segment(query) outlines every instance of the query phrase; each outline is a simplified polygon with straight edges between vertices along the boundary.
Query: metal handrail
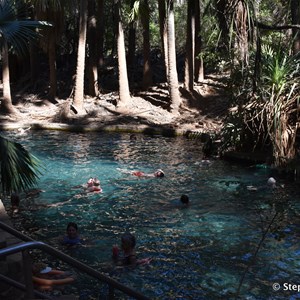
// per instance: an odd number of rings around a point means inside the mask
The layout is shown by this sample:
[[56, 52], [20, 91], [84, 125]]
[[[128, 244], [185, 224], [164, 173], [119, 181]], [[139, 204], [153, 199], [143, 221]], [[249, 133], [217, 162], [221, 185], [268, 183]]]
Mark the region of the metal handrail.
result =
[[62, 252], [43, 242], [35, 241], [31, 238], [23, 234], [4, 223], [0, 221], [0, 228], [23, 240], [28, 241], [24, 243], [17, 244], [13, 246], [0, 249], [0, 256], [5, 256], [16, 253], [25, 251], [29, 249], [38, 249], [43, 251], [65, 262], [83, 272], [109, 285], [110, 289], [112, 287], [121, 291], [128, 295], [133, 297], [137, 299], [146, 300], [151, 299], [134, 290], [103, 274], [97, 271], [66, 254]]
[[9, 226], [5, 223], [0, 221], [0, 228], [14, 236], [24, 241], [33, 241], [35, 240], [30, 237], [24, 234]]
[[[27, 289], [26, 285], [23, 284], [8, 277], [1, 274], [0, 275], [0, 280], [23, 291], [26, 291]], [[42, 299], [54, 300], [55, 298], [52, 297], [38, 291], [35, 290], [33, 291], [35, 295]]]

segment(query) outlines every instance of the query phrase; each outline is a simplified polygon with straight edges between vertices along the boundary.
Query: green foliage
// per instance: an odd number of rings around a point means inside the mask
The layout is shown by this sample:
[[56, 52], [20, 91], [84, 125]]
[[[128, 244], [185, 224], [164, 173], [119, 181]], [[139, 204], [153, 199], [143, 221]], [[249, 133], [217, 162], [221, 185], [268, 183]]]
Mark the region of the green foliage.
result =
[[187, 4], [186, 2], [183, 4], [179, 4], [175, 5], [174, 10], [175, 23], [176, 43], [177, 51], [179, 52], [184, 50], [185, 49], [186, 37], [186, 28], [187, 8]]
[[160, 32], [158, 24], [154, 23], [155, 22], [150, 22], [150, 32], [151, 42], [152, 48], [159, 47], [160, 47], [161, 40], [160, 39]]
[[39, 165], [39, 161], [24, 148], [20, 143], [12, 142], [0, 136], [0, 145], [1, 181], [1, 186], [3, 191], [9, 193], [13, 191], [17, 191], [26, 189], [30, 187], [35, 184], [37, 180], [40, 173], [38, 170]]
[[262, 47], [262, 59], [263, 57], [262, 66], [262, 79], [261, 86], [267, 91], [269, 95], [276, 94], [280, 97], [280, 93], [283, 93], [287, 84], [292, 84], [295, 76], [298, 71], [297, 61], [296, 63], [293, 57], [289, 57], [282, 49], [276, 51], [269, 46], [264, 46], [266, 47]]
[[262, 48], [261, 71], [260, 78], [256, 83], [257, 87], [254, 94], [252, 85], [253, 79], [253, 73], [250, 68], [244, 70], [242, 73], [237, 68], [232, 74], [233, 107], [230, 112], [228, 118], [227, 123], [222, 132], [225, 147], [246, 148], [249, 150], [249, 145], [254, 145], [254, 148], [265, 148], [267, 143], [271, 144], [276, 166], [284, 166], [295, 157], [295, 139], [297, 128], [297, 124], [298, 114], [297, 109], [299, 101], [300, 62], [298, 58], [288, 55], [288, 51], [278, 46], [274, 47], [265, 45]]
[[38, 32], [34, 29], [44, 26], [50, 26], [50, 24], [46, 22], [23, 19], [22, 20], [18, 19], [19, 9], [14, 1], [6, 0], [0, 0], [0, 43], [2, 44], [4, 40], [12, 45], [19, 54], [23, 54], [28, 45], [28, 41], [32, 40], [38, 37]]

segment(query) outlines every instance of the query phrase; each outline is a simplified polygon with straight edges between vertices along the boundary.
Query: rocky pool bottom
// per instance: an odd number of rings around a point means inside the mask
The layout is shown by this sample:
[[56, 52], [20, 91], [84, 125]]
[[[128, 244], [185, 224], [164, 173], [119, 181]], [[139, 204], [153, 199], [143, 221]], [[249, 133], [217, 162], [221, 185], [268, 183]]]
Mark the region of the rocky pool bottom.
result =
[[[244, 299], [298, 299], [299, 291], [286, 289], [286, 284], [299, 284], [300, 258], [299, 186], [277, 177], [277, 188], [271, 189], [266, 184], [268, 178], [272, 175], [268, 169], [237, 165], [213, 158], [209, 164], [202, 162], [201, 143], [197, 140], [191, 140], [181, 137], [176, 138], [136, 135], [136, 139], [130, 139], [129, 134], [87, 133], [82, 134], [52, 131], [31, 132], [18, 138], [13, 132], [2, 132], [3, 136], [19, 142], [38, 158], [44, 167], [37, 188], [43, 192], [29, 197], [23, 194], [20, 213], [14, 220], [15, 226], [35, 239], [43, 241], [62, 250], [83, 262], [154, 299], [231, 299], [240, 287], [240, 296]], [[138, 267], [133, 270], [115, 268], [111, 260], [111, 250], [126, 230], [135, 233], [137, 240], [136, 250], [139, 258], [152, 257], [152, 262], [148, 265]], [[101, 294], [106, 287], [79, 273], [77, 284], [65, 287], [60, 293], [75, 292], [82, 299], [101, 299]], [[66, 249], [57, 242], [65, 232], [66, 224], [71, 221], [76, 222], [80, 229], [80, 234], [88, 241], [86, 245], [73, 249]], [[91, 177], [99, 177], [103, 193], [85, 193], [81, 186]], [[166, 176], [162, 178], [139, 178], [132, 176], [124, 171], [139, 170], [149, 173], [161, 168]], [[36, 254], [54, 267], [69, 268], [51, 258]], [[190, 204], [188, 208], [182, 206], [179, 199], [183, 193], [190, 197]], [[267, 233], [257, 253], [258, 247], [267, 229]], [[249, 186], [258, 187], [255, 192]]]

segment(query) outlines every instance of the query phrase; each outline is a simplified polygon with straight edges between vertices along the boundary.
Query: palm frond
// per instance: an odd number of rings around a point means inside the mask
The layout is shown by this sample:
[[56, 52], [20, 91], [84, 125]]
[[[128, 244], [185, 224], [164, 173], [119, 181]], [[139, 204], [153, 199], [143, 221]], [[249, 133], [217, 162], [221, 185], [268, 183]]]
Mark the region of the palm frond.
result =
[[36, 29], [44, 26], [51, 26], [51, 24], [47, 22], [43, 21], [38, 21], [26, 19], [18, 20], [18, 16], [17, 9], [13, 1], [5, 0], [0, 0], [0, 43], [2, 44], [5, 39], [9, 43], [15, 48], [18, 53], [23, 53], [26, 48], [28, 44], [28, 41], [36, 39], [40, 35]]
[[0, 136], [0, 167], [1, 183], [1, 187], [4, 192], [10, 193], [15, 190], [18, 191], [27, 189], [32, 186], [36, 183], [39, 176], [41, 174], [39, 170], [40, 164], [37, 158], [30, 154], [21, 144], [14, 142], [8, 140]]

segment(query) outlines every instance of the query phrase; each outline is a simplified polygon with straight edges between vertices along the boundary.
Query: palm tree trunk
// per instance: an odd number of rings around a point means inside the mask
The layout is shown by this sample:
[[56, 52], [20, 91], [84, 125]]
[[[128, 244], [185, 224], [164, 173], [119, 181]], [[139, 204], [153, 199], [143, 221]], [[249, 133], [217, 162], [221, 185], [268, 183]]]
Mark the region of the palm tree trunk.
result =
[[37, 81], [39, 74], [39, 69], [38, 64], [39, 66], [39, 61], [38, 48], [36, 44], [31, 42], [29, 51], [30, 53], [30, 78], [31, 84], [34, 88]]
[[144, 14], [142, 17], [143, 33], [143, 55], [144, 59], [143, 70], [143, 83], [142, 85], [144, 90], [148, 90], [148, 89], [152, 84], [152, 72], [150, 60], [150, 34], [149, 23], [150, 19], [149, 6], [148, 0], [144, 0], [145, 9]]
[[170, 108], [172, 113], [177, 114], [179, 109], [180, 103], [180, 97], [178, 87], [178, 78], [176, 62], [176, 55], [175, 36], [175, 32], [174, 9], [174, 5], [173, 0], [168, 0], [168, 16], [167, 20], [168, 46], [168, 67], [169, 65], [168, 74], [168, 82], [170, 98], [171, 103], [170, 104]]
[[100, 67], [101, 68], [104, 64], [104, 55], [103, 51], [104, 35], [104, 0], [98, 0], [97, 15], [97, 44], [98, 62], [98, 67]]
[[160, 32], [161, 40], [162, 54], [164, 59], [165, 65], [166, 78], [168, 77], [167, 73], [169, 68], [168, 65], [168, 54], [167, 56], [168, 50], [168, 44], [167, 31], [166, 12], [166, 1], [164, 0], [160, 0], [158, 1], [159, 9], [159, 18]]
[[73, 103], [73, 107], [77, 113], [77, 114], [81, 115], [85, 114], [84, 105], [84, 81], [85, 59], [86, 36], [87, 28], [87, 0], [80, 0], [80, 14], [79, 31], [79, 35], [77, 63], [76, 75], [75, 90]]
[[8, 47], [7, 43], [5, 39], [3, 39], [2, 44], [2, 71], [3, 91], [3, 97], [1, 101], [1, 112], [7, 114], [14, 114], [18, 111], [13, 107], [10, 87], [10, 83], [9, 64], [8, 51]]
[[[130, 85], [134, 83], [134, 73], [136, 65], [135, 64], [136, 41], [136, 21], [134, 20], [132, 20], [129, 25], [128, 44], [128, 53], [127, 57], [128, 71], [129, 83]], [[133, 10], [134, 6], [135, 0], [131, 0], [130, 5], [130, 9]]]
[[96, 38], [97, 38], [96, 31], [96, 19], [95, 12], [96, 8], [95, 1], [93, 0], [89, 0], [88, 5], [89, 20], [88, 21], [88, 39], [89, 49], [88, 68], [87, 66], [88, 72], [88, 94], [94, 97], [99, 94], [98, 89], [98, 71], [97, 67]]
[[127, 101], [130, 99], [130, 95], [128, 79], [127, 71], [126, 56], [124, 36], [123, 28], [122, 23], [120, 17], [120, 4], [121, 6], [120, 0], [115, 0], [115, 20], [117, 27], [117, 45], [118, 59], [119, 81], [119, 98], [118, 107], [122, 107], [126, 106]]
[[52, 31], [50, 34], [50, 36], [48, 46], [48, 53], [49, 65], [50, 77], [50, 81], [49, 100], [53, 102], [54, 102], [56, 96], [57, 90], [57, 81], [56, 70], [57, 72], [56, 63], [56, 48], [54, 32]]
[[195, 22], [194, 4], [194, 0], [188, 0], [188, 4], [187, 11], [188, 9], [187, 18], [187, 26], [186, 47], [185, 69], [185, 79], [184, 84], [186, 89], [191, 92], [194, 90], [194, 50]]
[[200, 0], [196, 0], [195, 3], [195, 68], [194, 72], [195, 74], [194, 79], [196, 82], [200, 82], [204, 80], [204, 70], [203, 59], [201, 53], [201, 48], [202, 44], [200, 31], [201, 29], [201, 25], [200, 4]]

